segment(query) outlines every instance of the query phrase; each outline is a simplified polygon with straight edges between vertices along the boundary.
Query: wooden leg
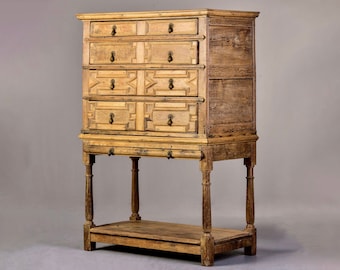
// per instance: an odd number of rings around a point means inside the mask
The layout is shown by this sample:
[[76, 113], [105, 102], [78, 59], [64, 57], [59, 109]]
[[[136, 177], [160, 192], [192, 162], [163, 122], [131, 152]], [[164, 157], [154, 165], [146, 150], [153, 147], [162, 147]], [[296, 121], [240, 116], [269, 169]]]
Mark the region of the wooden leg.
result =
[[246, 158], [245, 160], [244, 158], [244, 164], [246, 165], [247, 169], [247, 187], [246, 208], [246, 220], [247, 222], [246, 231], [249, 231], [252, 235], [252, 245], [248, 247], [245, 247], [245, 254], [248, 255], [255, 255], [256, 253], [256, 238], [257, 238], [255, 225], [254, 224], [255, 220], [254, 201], [254, 172], [253, 174], [255, 163], [254, 159], [250, 158]]
[[90, 235], [90, 229], [95, 226], [93, 222], [93, 197], [92, 178], [93, 180], [92, 168], [95, 161], [95, 156], [90, 154], [84, 153], [83, 156], [83, 160], [86, 167], [86, 176], [85, 197], [85, 214], [86, 220], [84, 226], [84, 250], [90, 251], [91, 250], [95, 249], [95, 242], [91, 242]]
[[200, 161], [200, 167], [202, 174], [202, 219], [203, 233], [201, 237], [201, 264], [205, 266], [210, 266], [214, 264], [214, 239], [211, 233], [212, 226], [211, 215], [211, 205], [210, 182], [210, 173], [212, 169], [212, 163], [210, 155], [206, 155], [204, 159]]
[[132, 213], [130, 217], [131, 222], [132, 221], [136, 221], [141, 220], [141, 218], [138, 212], [139, 212], [139, 185], [138, 172], [139, 174], [138, 162], [140, 158], [138, 157], [130, 157], [130, 158], [132, 161], [132, 182], [131, 201], [131, 209]]

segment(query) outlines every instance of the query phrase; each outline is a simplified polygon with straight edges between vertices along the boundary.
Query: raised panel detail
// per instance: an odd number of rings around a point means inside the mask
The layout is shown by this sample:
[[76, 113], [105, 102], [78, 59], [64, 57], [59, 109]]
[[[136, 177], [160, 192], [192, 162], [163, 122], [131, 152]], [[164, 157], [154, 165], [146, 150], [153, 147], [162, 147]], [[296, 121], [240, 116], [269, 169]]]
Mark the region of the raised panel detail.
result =
[[90, 96], [95, 95], [136, 95], [137, 91], [137, 71], [119, 70], [112, 71], [110, 70], [89, 70], [89, 88], [88, 92]]
[[145, 130], [149, 131], [170, 132], [182, 132], [193, 133], [197, 132], [197, 104], [193, 103], [182, 103], [156, 102], [154, 103], [145, 103]]
[[135, 130], [136, 123], [136, 103], [132, 102], [93, 102], [89, 101], [88, 104], [87, 116], [88, 118], [88, 128], [91, 129], [117, 130]]
[[144, 63], [170, 64], [198, 64], [198, 41], [191, 41], [189, 42], [145, 42], [145, 56]]
[[124, 42], [116, 43], [110, 42], [100, 43], [96, 43], [92, 42], [94, 43], [90, 43], [90, 64], [127, 64], [136, 63], [136, 42]]
[[147, 21], [146, 24], [146, 35], [174, 35], [193, 34], [197, 34], [197, 19], [192, 19], [180, 20], [176, 19], [174, 20], [155, 20]]
[[137, 33], [137, 23], [134, 21], [129, 22], [131, 21], [126, 22], [122, 21], [114, 21], [110, 22], [93, 22], [91, 23], [90, 32], [90, 36], [97, 37], [127, 36], [136, 35]]
[[197, 70], [151, 70], [145, 72], [145, 95], [164, 96], [197, 96], [197, 92], [198, 72]]

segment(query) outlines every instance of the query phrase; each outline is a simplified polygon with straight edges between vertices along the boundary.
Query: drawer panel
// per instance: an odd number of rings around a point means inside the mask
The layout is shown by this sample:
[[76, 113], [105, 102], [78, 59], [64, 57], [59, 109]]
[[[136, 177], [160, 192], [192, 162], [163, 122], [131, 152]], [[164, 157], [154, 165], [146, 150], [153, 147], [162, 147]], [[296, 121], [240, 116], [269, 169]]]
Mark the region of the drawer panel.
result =
[[154, 20], [146, 21], [146, 35], [164, 35], [168, 34], [173, 35], [194, 34], [198, 34], [197, 19], [187, 19], [179, 20], [173, 19], [175, 20]]
[[94, 42], [90, 44], [90, 49], [89, 64], [127, 64], [136, 63], [136, 42], [127, 42], [111, 43], [107, 42], [103, 43], [98, 43]]
[[123, 22], [125, 21], [113, 21], [111, 22], [92, 22], [90, 28], [90, 36], [95, 37], [104, 37], [123, 36], [132, 36], [137, 34], [137, 22], [133, 21]]
[[145, 131], [171, 132], [176, 132], [197, 133], [197, 103], [184, 103], [154, 102], [152, 103], [145, 103]]
[[144, 63], [170, 64], [198, 64], [198, 41], [191, 41], [189, 42], [145, 42], [145, 52]]
[[110, 70], [89, 70], [88, 89], [88, 96], [99, 95], [104, 95], [108, 96], [119, 95], [136, 95], [137, 91], [137, 71], [119, 70], [112, 71]]
[[88, 124], [88, 129], [121, 130], [135, 130], [136, 124], [136, 102], [93, 102], [89, 101], [87, 110]]
[[145, 72], [145, 95], [160, 96], [197, 96], [197, 92], [198, 72], [197, 70], [151, 70]]

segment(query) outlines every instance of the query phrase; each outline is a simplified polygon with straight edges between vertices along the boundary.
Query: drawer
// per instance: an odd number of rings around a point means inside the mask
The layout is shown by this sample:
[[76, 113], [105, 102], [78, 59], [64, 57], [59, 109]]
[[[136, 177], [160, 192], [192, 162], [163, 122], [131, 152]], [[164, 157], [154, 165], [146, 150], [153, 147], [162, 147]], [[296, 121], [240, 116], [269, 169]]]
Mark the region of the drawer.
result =
[[90, 36], [93, 37], [104, 37], [123, 36], [132, 36], [137, 34], [137, 22], [135, 21], [127, 21], [129, 22], [121, 21], [114, 21], [110, 22], [92, 22], [90, 28]]
[[190, 41], [188, 42], [145, 42], [145, 57], [144, 59], [145, 63], [170, 64], [198, 64], [198, 41]]
[[160, 96], [197, 96], [198, 70], [151, 70], [145, 72], [145, 95]]
[[134, 71], [124, 70], [91, 70], [87, 72], [89, 72], [88, 87], [88, 96], [99, 95], [111, 96], [116, 95], [136, 95], [137, 91], [137, 71], [133, 70]]
[[102, 43], [92, 42], [90, 45], [90, 49], [89, 64], [127, 64], [136, 63], [136, 42], [121, 42], [117, 43], [107, 42]]
[[145, 131], [171, 132], [176, 132], [197, 133], [197, 103], [184, 103], [156, 102], [150, 103], [146, 102], [144, 106], [145, 106]]
[[198, 33], [197, 20], [198, 19], [185, 19], [179, 20], [173, 19], [175, 20], [154, 20], [146, 21], [146, 35], [164, 35], [168, 34], [173, 35], [196, 34]]
[[87, 104], [87, 114], [88, 126], [87, 128], [91, 129], [114, 130], [124, 131], [127, 130], [135, 130], [136, 124], [136, 102], [116, 102], [94, 101], [89, 101]]

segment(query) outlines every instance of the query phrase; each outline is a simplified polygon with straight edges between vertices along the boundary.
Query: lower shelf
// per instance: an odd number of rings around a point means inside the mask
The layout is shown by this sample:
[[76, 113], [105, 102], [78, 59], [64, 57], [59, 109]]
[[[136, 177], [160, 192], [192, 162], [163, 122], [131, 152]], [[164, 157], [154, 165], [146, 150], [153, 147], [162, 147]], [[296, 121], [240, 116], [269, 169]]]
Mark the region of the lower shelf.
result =
[[[198, 226], [170, 223], [150, 221], [143, 221], [125, 221], [94, 227], [90, 229], [90, 242], [97, 242], [143, 248], [190, 254], [201, 255], [201, 245], [202, 227]], [[244, 247], [248, 247], [252, 245], [252, 240], [254, 236], [249, 232], [240, 230], [212, 228], [212, 235], [214, 238], [214, 254], [221, 253]]]

